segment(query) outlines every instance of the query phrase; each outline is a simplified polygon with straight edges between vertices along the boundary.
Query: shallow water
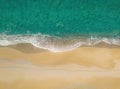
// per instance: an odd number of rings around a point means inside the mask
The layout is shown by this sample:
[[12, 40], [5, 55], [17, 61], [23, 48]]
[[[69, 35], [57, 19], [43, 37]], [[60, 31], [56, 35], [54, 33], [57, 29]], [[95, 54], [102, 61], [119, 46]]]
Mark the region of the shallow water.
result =
[[0, 44], [1, 46], [5, 46], [22, 43], [30, 43], [35, 46], [41, 48], [51, 50], [61, 51], [70, 50], [81, 46], [82, 45], [94, 45], [101, 42], [106, 42], [104, 43], [111, 44], [120, 45], [120, 23], [119, 25], [120, 19], [120, 1], [118, 0], [107, 0], [103, 1], [89, 0], [75, 0], [77, 1], [71, 0], [23, 0], [25, 1], [17, 0], [0, 0]]
[[94, 34], [99, 35], [120, 35], [120, 24], [119, 26], [120, 18], [120, 1], [118, 0], [107, 0], [103, 1], [89, 0], [75, 0], [77, 1], [71, 0], [24, 0], [11, 0], [0, 0], [0, 33], [13, 34], [25, 34], [29, 33], [34, 34], [38, 33], [45, 34], [61, 36], [68, 35], [77, 35], [81, 34], [94, 35]]

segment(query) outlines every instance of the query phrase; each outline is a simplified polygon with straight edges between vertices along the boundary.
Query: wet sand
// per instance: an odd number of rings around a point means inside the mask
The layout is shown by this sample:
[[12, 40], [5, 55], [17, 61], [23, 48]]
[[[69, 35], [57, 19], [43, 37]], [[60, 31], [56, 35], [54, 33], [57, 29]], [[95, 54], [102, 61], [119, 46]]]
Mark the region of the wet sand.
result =
[[14, 89], [120, 89], [120, 48], [111, 48], [91, 47], [81, 47], [70, 51], [64, 52], [52, 52], [35, 48], [35, 53], [29, 52], [26, 51], [31, 51], [30, 48], [28, 49], [24, 49], [25, 47], [22, 47], [24, 50], [19, 50], [21, 46], [19, 48], [18, 44], [16, 47], [0, 47], [0, 89], [9, 89], [7, 88]]

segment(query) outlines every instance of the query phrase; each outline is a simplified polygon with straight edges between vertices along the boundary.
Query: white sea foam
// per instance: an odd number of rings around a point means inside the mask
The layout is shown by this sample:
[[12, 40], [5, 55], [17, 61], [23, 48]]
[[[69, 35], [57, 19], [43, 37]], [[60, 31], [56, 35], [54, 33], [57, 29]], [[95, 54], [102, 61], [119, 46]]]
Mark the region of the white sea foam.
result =
[[59, 52], [68, 51], [79, 47], [83, 45], [85, 45], [94, 46], [94, 45], [99, 43], [102, 42], [109, 44], [120, 45], [120, 38], [112, 39], [114, 38], [96, 37], [92, 37], [92, 36], [89, 38], [82, 37], [78, 36], [80, 37], [68, 38], [52, 37], [53, 36], [39, 34], [33, 35], [11, 35], [1, 34], [0, 37], [0, 45], [3, 46], [13, 45], [23, 43], [29, 43], [36, 47], [49, 50], [55, 52]]

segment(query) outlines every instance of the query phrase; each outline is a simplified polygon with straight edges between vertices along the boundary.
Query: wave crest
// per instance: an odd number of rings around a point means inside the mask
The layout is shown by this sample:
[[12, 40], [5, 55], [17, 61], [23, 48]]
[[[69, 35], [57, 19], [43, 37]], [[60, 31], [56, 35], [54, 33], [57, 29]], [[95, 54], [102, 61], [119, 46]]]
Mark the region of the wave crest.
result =
[[117, 45], [120, 46], [120, 38], [116, 38], [96, 37], [90, 36], [92, 37], [84, 37], [80, 36], [74, 37], [58, 37], [46, 35], [39, 34], [33, 35], [27, 34], [29, 35], [9, 35], [3, 34], [1, 35], [0, 36], [0, 45], [3, 46], [13, 45], [23, 43], [29, 43], [36, 47], [49, 50], [55, 52], [59, 52], [68, 51], [79, 47], [85, 45], [93, 46], [99, 43], [103, 42], [109, 44]]

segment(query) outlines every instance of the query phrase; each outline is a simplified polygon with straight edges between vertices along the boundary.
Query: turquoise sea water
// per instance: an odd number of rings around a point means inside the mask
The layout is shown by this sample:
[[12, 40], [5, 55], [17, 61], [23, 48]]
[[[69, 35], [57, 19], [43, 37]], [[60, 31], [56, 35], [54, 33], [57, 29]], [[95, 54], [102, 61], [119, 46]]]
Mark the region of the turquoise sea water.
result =
[[[120, 0], [0, 0], [0, 45], [7, 45], [19, 43], [27, 43], [31, 42], [31, 39], [35, 41], [34, 44], [38, 43], [39, 40], [39, 45], [41, 45], [41, 40], [45, 45], [49, 44], [49, 42], [54, 41], [60, 41], [62, 40], [58, 38], [54, 38], [56, 35], [56, 37], [65, 38], [65, 42], [69, 36], [70, 40], [73, 36], [74, 38], [71, 40], [75, 40], [77, 37], [77, 42], [74, 43], [78, 43], [78, 39], [82, 36], [85, 36], [89, 38], [94, 38], [95, 42], [94, 43], [99, 40], [99, 41], [103, 41], [108, 43], [112, 43], [118, 44], [120, 43], [119, 39], [120, 33]], [[40, 48], [41, 46], [36, 45]], [[53, 39], [55, 40], [51, 40], [51, 38]], [[56, 44], [55, 42], [52, 43]], [[92, 42], [89, 43], [92, 44]]]

